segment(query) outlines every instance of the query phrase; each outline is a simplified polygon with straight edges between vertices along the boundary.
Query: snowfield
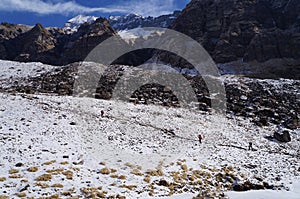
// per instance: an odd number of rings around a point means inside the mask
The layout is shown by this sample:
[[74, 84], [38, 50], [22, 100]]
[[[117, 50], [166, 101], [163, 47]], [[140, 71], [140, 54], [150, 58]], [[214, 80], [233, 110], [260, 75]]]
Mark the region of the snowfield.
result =
[[[68, 96], [34, 95], [2, 92], [0, 98], [0, 198], [125, 198], [225, 198], [279, 198], [300, 199], [300, 133], [299, 129], [291, 132], [292, 141], [288, 143], [281, 143], [265, 137], [270, 136], [277, 130], [277, 126], [257, 127], [246, 118], [231, 115], [221, 116], [216, 114], [178, 108], [169, 108], [151, 105], [136, 105], [124, 102], [99, 100], [88, 98], [79, 98]], [[35, 63], [25, 64], [1, 61], [1, 73], [0, 80], [2, 87], [20, 79], [38, 75], [53, 67]], [[268, 189], [243, 192], [233, 191], [235, 185], [249, 183]], [[200, 132], [204, 137], [203, 143], [199, 144], [197, 137]], [[248, 150], [248, 142], [253, 142], [253, 151]], [[101, 116], [101, 109], [106, 113]]]

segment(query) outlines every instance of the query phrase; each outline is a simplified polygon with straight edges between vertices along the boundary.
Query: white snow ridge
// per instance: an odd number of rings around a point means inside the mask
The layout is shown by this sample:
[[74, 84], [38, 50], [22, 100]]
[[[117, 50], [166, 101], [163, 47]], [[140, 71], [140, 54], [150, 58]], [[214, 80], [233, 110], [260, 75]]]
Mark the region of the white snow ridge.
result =
[[79, 15], [67, 21], [67, 23], [65, 23], [64, 30], [70, 32], [68, 33], [72, 33], [77, 32], [77, 31], [81, 25], [87, 22], [87, 23], [91, 23], [97, 20], [98, 18], [99, 17], [91, 16]]
[[[7, 91], [6, 88], [19, 82], [26, 84], [26, 79], [54, 71], [57, 67], [34, 63], [23, 64], [16, 62], [0, 61], [0, 91], [0, 198], [176, 198], [180, 199], [199, 198], [228, 198], [263, 199], [274, 198], [299, 199], [300, 191], [299, 171], [300, 171], [299, 151], [300, 134], [299, 129], [291, 132], [292, 141], [284, 144], [264, 138], [273, 134], [277, 127], [273, 124], [263, 127], [256, 126], [247, 118], [228, 114], [222, 124], [216, 123], [216, 115], [210, 113], [180, 108], [170, 108], [152, 105], [138, 105], [124, 102], [37, 93], [29, 94]], [[164, 161], [164, 151], [171, 151], [177, 154], [171, 161]], [[237, 185], [250, 186], [259, 190], [237, 192]], [[205, 137], [200, 145], [197, 137], [200, 133]], [[249, 141], [253, 142], [254, 151], [247, 148]], [[230, 76], [228, 81], [236, 81], [235, 77]]]

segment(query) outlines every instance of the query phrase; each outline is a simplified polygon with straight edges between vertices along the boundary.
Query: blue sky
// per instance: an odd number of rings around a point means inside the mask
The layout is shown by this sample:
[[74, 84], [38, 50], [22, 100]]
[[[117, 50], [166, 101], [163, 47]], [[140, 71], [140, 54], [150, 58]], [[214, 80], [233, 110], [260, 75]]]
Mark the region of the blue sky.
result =
[[45, 26], [57, 26], [61, 27], [67, 20], [79, 14], [99, 16], [107, 17], [111, 15], [121, 15], [129, 13], [133, 13], [140, 14], [144, 16], [158, 16], [163, 14], [167, 14], [179, 9], [183, 9], [190, 0], [1, 0], [0, 9], [0, 22], [18, 23], [23, 24], [33, 25], [38, 22]]

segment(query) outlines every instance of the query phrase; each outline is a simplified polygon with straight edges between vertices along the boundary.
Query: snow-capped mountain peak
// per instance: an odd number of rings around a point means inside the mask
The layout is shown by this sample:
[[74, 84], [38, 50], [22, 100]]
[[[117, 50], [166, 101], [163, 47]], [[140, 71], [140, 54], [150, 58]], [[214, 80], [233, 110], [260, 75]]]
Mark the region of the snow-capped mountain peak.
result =
[[79, 15], [67, 21], [67, 23], [65, 23], [64, 29], [69, 32], [71, 33], [76, 32], [81, 25], [87, 22], [90, 23], [91, 23], [97, 20], [98, 18], [99, 17], [91, 16]]
[[168, 15], [164, 15], [157, 17], [153, 17], [149, 16], [147, 17], [132, 13], [122, 16], [111, 16], [109, 17], [109, 21], [112, 27], [118, 31], [127, 30], [144, 27], [160, 27], [167, 28], [173, 24], [173, 23], [179, 15], [181, 11], [174, 11], [174, 13]]

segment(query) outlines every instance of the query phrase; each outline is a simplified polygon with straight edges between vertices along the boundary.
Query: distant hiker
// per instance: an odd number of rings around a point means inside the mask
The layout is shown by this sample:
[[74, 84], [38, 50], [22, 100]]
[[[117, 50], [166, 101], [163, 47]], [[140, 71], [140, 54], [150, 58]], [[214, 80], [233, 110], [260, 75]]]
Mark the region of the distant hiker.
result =
[[253, 150], [253, 146], [252, 142], [249, 142], [248, 150], [254, 151]]
[[104, 110], [101, 110], [101, 117], [105, 116], [104, 115]]
[[201, 145], [203, 137], [200, 133], [198, 136], [199, 142]]

